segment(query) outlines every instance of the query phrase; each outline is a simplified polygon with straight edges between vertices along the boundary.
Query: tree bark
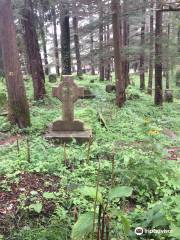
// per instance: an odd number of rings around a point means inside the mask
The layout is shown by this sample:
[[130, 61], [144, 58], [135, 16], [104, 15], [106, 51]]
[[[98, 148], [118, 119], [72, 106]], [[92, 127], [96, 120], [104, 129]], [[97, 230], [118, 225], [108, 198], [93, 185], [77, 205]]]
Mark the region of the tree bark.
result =
[[62, 75], [71, 75], [71, 60], [70, 43], [70, 34], [69, 17], [69, 7], [65, 0], [61, 0], [60, 3], [60, 16], [61, 34], [61, 59], [62, 71]]
[[178, 52], [180, 52], [180, 26], [179, 24], [178, 31]]
[[79, 36], [78, 27], [78, 20], [77, 16], [74, 16], [73, 19], [73, 24], [74, 38], [75, 50], [77, 65], [77, 76], [80, 76], [78, 77], [82, 76], [82, 68], [81, 63], [80, 48]]
[[58, 47], [57, 31], [56, 15], [56, 12], [55, 7], [52, 7], [51, 12], [53, 24], [53, 30], [54, 30], [53, 34], [54, 50], [55, 61], [56, 73], [59, 77], [60, 75], [60, 68], [59, 70], [60, 66], [59, 54]]
[[126, 99], [125, 88], [125, 80], [123, 76], [122, 75], [122, 57], [121, 53], [122, 49], [122, 39], [121, 26], [120, 28], [121, 23], [119, 18], [120, 10], [120, 5], [119, 0], [113, 0], [111, 1], [112, 15], [113, 33], [114, 53], [115, 70], [116, 82], [116, 103], [118, 107], [122, 107]]
[[166, 89], [169, 89], [170, 88], [170, 84], [169, 80], [170, 82], [169, 76], [169, 72], [170, 68], [169, 63], [169, 47], [170, 33], [170, 22], [167, 27], [167, 44], [166, 49], [167, 53], [166, 62], [165, 77], [166, 77]]
[[34, 99], [37, 100], [43, 99], [45, 94], [45, 80], [40, 52], [39, 44], [38, 43], [38, 39], [35, 27], [33, 9], [32, 0], [25, 0], [25, 4], [24, 8], [22, 12], [23, 20], [22, 18], [22, 23], [24, 27], [24, 36], [27, 53], [29, 61], [31, 74], [32, 76], [34, 92]]
[[106, 62], [107, 61], [105, 69], [105, 77], [107, 81], [110, 81], [111, 75], [111, 57], [109, 57], [111, 49], [110, 46], [110, 31], [109, 24], [107, 24], [106, 31], [107, 31], [106, 34], [106, 46], [107, 54], [107, 58]]
[[153, 57], [154, 41], [154, 19], [153, 10], [154, 4], [154, 0], [151, 0], [151, 4], [150, 8], [151, 6], [150, 19], [150, 37], [149, 42], [150, 46], [149, 61], [149, 71], [148, 88], [148, 94], [151, 95], [152, 95], [152, 91], [153, 77]]
[[1, 42], [0, 44], [0, 79], [2, 77], [3, 73], [3, 64], [2, 55], [2, 51]]
[[102, 0], [98, 0], [99, 8], [99, 69], [100, 81], [104, 81], [105, 77], [105, 73], [104, 60], [103, 46], [104, 42], [103, 43], [104, 39], [103, 36], [104, 32], [103, 15], [103, 8], [102, 4], [103, 4]]
[[42, 42], [43, 50], [44, 60], [44, 64], [45, 74], [48, 75], [49, 75], [48, 59], [47, 48], [47, 43], [46, 36], [45, 23], [44, 14], [43, 3], [41, 3], [40, 16], [40, 33]]
[[[129, 31], [128, 10], [128, 1], [126, 0], [123, 3], [123, 11], [125, 15], [124, 17], [123, 24], [123, 45], [125, 48], [126, 49], [128, 47], [129, 43]], [[129, 79], [129, 66], [128, 55], [126, 54], [124, 54], [123, 66], [123, 70], [126, 83], [126, 87], [128, 86], [130, 82]]]
[[0, 0], [0, 33], [1, 37], [2, 55], [4, 68], [5, 72], [8, 96], [8, 117], [11, 123], [16, 124], [21, 128], [25, 128], [30, 126], [30, 119], [29, 108], [26, 96], [24, 84], [22, 74], [20, 70], [20, 64], [18, 56], [15, 25], [13, 19], [13, 14], [10, 0]]
[[95, 66], [94, 59], [94, 43], [93, 32], [91, 32], [90, 35], [90, 55], [91, 69], [91, 74], [94, 75], [95, 75], [95, 68], [94, 64]]
[[143, 19], [141, 25], [141, 46], [140, 63], [139, 69], [140, 71], [140, 90], [144, 90], [145, 88], [145, 50], [144, 52], [145, 44], [145, 14], [146, 10], [145, 5], [145, 1], [143, 1]]
[[[155, 39], [155, 105], [162, 105], [163, 103], [163, 98], [162, 79], [162, 12], [160, 11], [156, 11], [156, 20]], [[161, 2], [157, 0], [157, 8], [161, 8]]]

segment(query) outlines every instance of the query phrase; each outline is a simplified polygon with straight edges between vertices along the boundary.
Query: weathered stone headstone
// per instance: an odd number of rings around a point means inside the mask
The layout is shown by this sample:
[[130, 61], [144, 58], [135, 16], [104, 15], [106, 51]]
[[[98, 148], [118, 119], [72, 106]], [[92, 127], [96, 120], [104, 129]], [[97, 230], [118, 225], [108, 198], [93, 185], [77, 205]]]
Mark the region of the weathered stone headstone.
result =
[[115, 91], [116, 91], [116, 86], [111, 84], [107, 84], [109, 85], [106, 85], [106, 91], [107, 93], [111, 93]]
[[57, 78], [56, 74], [50, 74], [49, 77], [49, 82], [53, 83], [57, 82]]
[[47, 140], [48, 139], [56, 139], [61, 141], [59, 142], [66, 142], [73, 139], [74, 137], [77, 141], [82, 142], [90, 139], [91, 137], [91, 131], [89, 130], [85, 130], [84, 125], [84, 123], [78, 120], [74, 119], [74, 104], [78, 99], [84, 95], [84, 89], [83, 87], [79, 87], [74, 83], [73, 78], [72, 76], [67, 76], [67, 75], [63, 77], [63, 82], [57, 87], [53, 88], [53, 96], [56, 97], [62, 102], [63, 106], [63, 116], [62, 120], [58, 120], [54, 122], [53, 123], [48, 132], [46, 135]]
[[92, 99], [96, 97], [91, 91], [90, 89], [84, 89], [84, 95], [79, 97], [82, 99]]
[[166, 89], [164, 93], [164, 98], [165, 102], [173, 102], [173, 90], [167, 89]]

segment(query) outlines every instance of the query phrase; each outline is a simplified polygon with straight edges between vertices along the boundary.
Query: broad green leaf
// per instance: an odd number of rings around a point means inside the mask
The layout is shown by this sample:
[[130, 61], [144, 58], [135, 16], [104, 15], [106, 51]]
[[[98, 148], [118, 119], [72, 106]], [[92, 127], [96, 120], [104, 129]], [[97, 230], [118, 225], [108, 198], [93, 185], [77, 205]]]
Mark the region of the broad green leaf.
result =
[[55, 199], [55, 194], [52, 192], [44, 192], [43, 195], [44, 198], [49, 199]]
[[43, 207], [42, 203], [38, 202], [34, 204], [31, 204], [29, 207], [29, 209], [33, 210], [37, 213], [40, 213], [42, 211], [42, 207]]
[[172, 232], [171, 232], [170, 236], [175, 237], [175, 238], [180, 239], [180, 227], [174, 226], [174, 224], [171, 228]]
[[38, 192], [36, 191], [31, 191], [30, 194], [34, 196], [38, 195]]
[[[84, 187], [80, 189], [79, 188], [80, 193], [84, 196], [87, 196], [93, 199], [96, 199], [96, 188], [94, 187], [88, 187], [86, 186]], [[100, 204], [101, 203], [103, 202], [103, 198], [101, 193], [99, 189], [97, 195], [97, 200]]]
[[119, 198], [128, 197], [132, 195], [133, 188], [132, 187], [124, 186], [117, 186], [115, 187], [109, 191], [109, 192], [108, 196], [109, 200], [114, 200], [112, 199]]
[[128, 219], [123, 215], [121, 215], [121, 220], [123, 227], [124, 232], [126, 236], [129, 234], [130, 228], [130, 224]]
[[169, 223], [168, 222], [166, 218], [164, 213], [159, 211], [159, 212], [156, 213], [152, 218], [153, 227], [155, 228], [156, 227], [165, 226]]
[[89, 212], [87, 213], [86, 213], [80, 216], [78, 220], [74, 226], [73, 225], [72, 234], [72, 239], [75, 240], [79, 240], [83, 239], [91, 233], [92, 233], [93, 229], [93, 224], [94, 214], [93, 212]]

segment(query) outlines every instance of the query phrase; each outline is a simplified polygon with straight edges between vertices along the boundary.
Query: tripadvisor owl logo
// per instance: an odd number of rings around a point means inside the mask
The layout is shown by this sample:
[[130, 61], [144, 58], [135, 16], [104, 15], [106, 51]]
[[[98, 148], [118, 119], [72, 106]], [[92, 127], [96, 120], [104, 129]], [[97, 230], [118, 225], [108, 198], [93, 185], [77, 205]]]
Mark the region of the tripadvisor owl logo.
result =
[[138, 227], [136, 228], [135, 229], [135, 234], [139, 236], [143, 234], [143, 228], [142, 227]]

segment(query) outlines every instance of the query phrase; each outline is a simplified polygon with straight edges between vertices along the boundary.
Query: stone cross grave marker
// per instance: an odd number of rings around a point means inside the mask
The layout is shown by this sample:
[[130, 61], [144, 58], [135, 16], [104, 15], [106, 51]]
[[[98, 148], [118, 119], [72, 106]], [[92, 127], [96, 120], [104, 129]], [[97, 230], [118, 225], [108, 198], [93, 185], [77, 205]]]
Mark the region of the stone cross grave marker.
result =
[[87, 141], [92, 137], [92, 133], [90, 129], [86, 130], [84, 127], [84, 123], [78, 120], [74, 119], [74, 104], [78, 99], [79, 98], [84, 96], [84, 89], [83, 87], [79, 87], [74, 83], [73, 78], [70, 74], [70, 76], [66, 75], [67, 76], [63, 76], [63, 81], [58, 87], [54, 87], [53, 90], [53, 96], [58, 98], [62, 103], [63, 116], [62, 120], [58, 120], [52, 123], [46, 135], [47, 140], [48, 139], [56, 139], [61, 141], [62, 142], [66, 142], [73, 139], [74, 137], [77, 141], [82, 142]]
[[84, 93], [84, 88], [82, 87], [78, 87], [74, 82], [72, 76], [64, 76], [64, 80], [63, 81], [58, 87], [54, 88], [53, 89], [53, 96], [58, 98], [63, 104], [63, 119], [64, 121], [73, 122], [74, 120], [74, 103], [79, 99], [77, 98], [83, 97]]

